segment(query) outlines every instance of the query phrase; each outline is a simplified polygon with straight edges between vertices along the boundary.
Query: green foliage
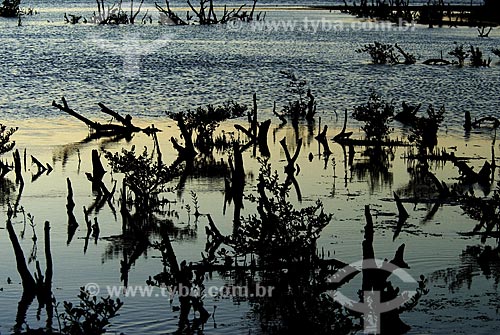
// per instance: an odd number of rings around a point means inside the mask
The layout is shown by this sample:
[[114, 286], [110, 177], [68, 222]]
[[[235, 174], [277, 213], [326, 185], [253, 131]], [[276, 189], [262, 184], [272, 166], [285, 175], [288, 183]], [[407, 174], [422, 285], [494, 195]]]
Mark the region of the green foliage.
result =
[[393, 102], [387, 102], [375, 93], [371, 93], [369, 98], [367, 104], [356, 106], [352, 115], [356, 120], [366, 123], [362, 128], [366, 135], [367, 139], [381, 141], [388, 137], [390, 130], [389, 124], [393, 118], [395, 108]]
[[166, 184], [180, 174], [177, 169], [169, 167], [153, 159], [152, 155], [149, 154], [146, 146], [143, 152], [139, 156], [135, 151], [135, 145], [130, 150], [122, 149], [121, 153], [117, 153], [105, 152], [105, 155], [114, 173], [123, 173], [126, 186], [136, 195], [136, 206], [143, 209], [147, 209], [155, 206], [159, 193], [166, 191]]
[[213, 136], [214, 132], [222, 121], [229, 119], [237, 118], [243, 116], [247, 113], [247, 107], [232, 101], [228, 101], [217, 107], [208, 104], [206, 107], [199, 107], [194, 110], [190, 110], [180, 113], [167, 112], [168, 116], [175, 120], [178, 118], [183, 118], [187, 129], [191, 134], [194, 130], [197, 135], [195, 142], [195, 144], [200, 150], [204, 151], [213, 146], [214, 142]]
[[324, 227], [330, 222], [332, 215], [324, 213], [322, 203], [318, 200], [315, 205], [300, 209], [296, 209], [287, 199], [289, 190], [287, 185], [280, 183], [277, 172], [272, 173], [270, 164], [265, 160], [261, 160], [261, 166], [258, 179], [258, 197], [248, 196], [249, 200], [257, 205], [257, 213], [245, 218], [241, 218], [241, 222], [232, 237], [235, 250], [242, 253], [256, 253], [264, 257], [274, 257], [278, 259], [294, 260], [309, 257], [315, 252], [316, 241]]
[[17, 17], [20, 13], [20, 4], [21, 0], [4, 0], [1, 7], [0, 8], [0, 16], [7, 17]]
[[15, 141], [11, 141], [10, 137], [16, 132], [18, 128], [6, 128], [8, 127], [0, 123], [0, 155], [1, 155], [13, 149], [15, 145]]
[[[124, 303], [118, 299], [114, 300], [109, 297], [99, 299], [95, 296], [93, 296], [81, 286], [79, 296], [80, 302], [77, 306], [72, 304], [74, 303], [63, 301], [64, 311], [62, 314], [57, 314], [61, 334], [76, 335], [98, 335], [106, 333], [106, 328], [110, 323], [110, 319], [118, 315], [117, 313]], [[57, 313], [57, 305], [54, 297], [53, 302]]]

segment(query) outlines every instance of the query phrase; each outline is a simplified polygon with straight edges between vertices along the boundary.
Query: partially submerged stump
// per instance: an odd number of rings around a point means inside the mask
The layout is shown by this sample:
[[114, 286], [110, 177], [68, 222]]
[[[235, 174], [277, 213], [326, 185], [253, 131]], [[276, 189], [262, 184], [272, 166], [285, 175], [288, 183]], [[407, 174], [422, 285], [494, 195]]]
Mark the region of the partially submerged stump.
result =
[[16, 325], [13, 327], [16, 334], [21, 328], [25, 322], [27, 311], [36, 296], [39, 303], [39, 309], [45, 307], [47, 312], [47, 325], [51, 325], [53, 312], [52, 297], [52, 287], [53, 269], [52, 256], [50, 246], [50, 225], [48, 221], [45, 222], [44, 229], [46, 270], [43, 276], [38, 260], [36, 263], [36, 273], [32, 275], [27, 266], [23, 251], [13, 227], [11, 220], [13, 212], [10, 208], [8, 212], [6, 226], [16, 259], [17, 269], [22, 281], [23, 291], [22, 297], [19, 303], [16, 318]]
[[269, 157], [270, 153], [267, 141], [268, 130], [269, 130], [271, 124], [271, 120], [269, 119], [263, 122], [259, 123], [257, 115], [258, 113], [256, 93], [253, 93], [253, 108], [252, 113], [249, 113], [248, 117], [250, 124], [249, 128], [247, 129], [240, 125], [236, 124], [234, 128], [244, 133], [250, 140], [242, 149], [243, 152], [250, 146], [254, 145], [254, 156], [255, 154], [255, 145], [258, 145], [260, 153], [264, 156]]

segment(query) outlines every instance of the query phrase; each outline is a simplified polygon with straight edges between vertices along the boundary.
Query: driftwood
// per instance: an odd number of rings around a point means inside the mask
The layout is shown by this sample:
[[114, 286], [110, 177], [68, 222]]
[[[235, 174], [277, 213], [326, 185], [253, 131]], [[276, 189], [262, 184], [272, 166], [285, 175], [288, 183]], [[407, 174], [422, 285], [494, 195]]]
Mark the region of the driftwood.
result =
[[463, 126], [465, 130], [465, 131], [469, 132], [472, 128], [471, 116], [469, 111], [466, 111], [465, 114], [464, 118], [464, 122]]
[[475, 120], [475, 121], [471, 123], [471, 125], [473, 128], [477, 128], [481, 127], [481, 124], [486, 122], [490, 122], [493, 124], [493, 128], [498, 128], [498, 127], [500, 124], [500, 120], [497, 118], [493, 116], [488, 116]]
[[354, 133], [350, 132], [346, 132], [347, 120], [347, 109], [345, 109], [345, 111], [343, 127], [339, 134], [335, 135], [333, 139], [335, 141], [338, 143], [339, 143], [346, 140], [350, 138], [350, 136]]
[[8, 232], [9, 238], [12, 244], [16, 260], [17, 269], [21, 279], [24, 293], [34, 295], [36, 294], [36, 284], [34, 279], [27, 266], [24, 254], [22, 249], [19, 243], [18, 239], [11, 222], [12, 213], [8, 213], [8, 217], [6, 225], [6, 228]]
[[65, 98], [61, 97], [62, 105], [55, 102], [55, 99], [52, 103], [52, 106], [76, 118], [86, 124], [91, 131], [95, 132], [98, 137], [108, 136], [129, 135], [135, 132], [142, 132], [149, 134], [160, 131], [158, 129], [150, 127], [144, 128], [137, 127], [132, 124], [132, 118], [128, 113], [124, 118], [118, 113], [110, 109], [101, 103], [98, 104], [102, 112], [112, 116], [115, 119], [121, 123], [121, 125], [117, 124], [103, 124], [89, 119], [76, 112], [70, 108]]
[[410, 65], [412, 64], [415, 64], [416, 60], [415, 56], [405, 52], [396, 42], [395, 47], [405, 59], [405, 61], [401, 63], [403, 64]]
[[89, 218], [89, 210], [88, 212], [86, 208], [84, 205], [83, 210], [84, 216], [87, 228], [87, 231], [85, 239], [84, 248], [85, 249], [83, 251], [85, 255], [88, 248], [88, 243], [91, 235], [92, 229], [92, 224], [90, 219]]
[[412, 145], [404, 141], [396, 140], [391, 140], [383, 141], [367, 139], [351, 139], [352, 132], [346, 132], [347, 118], [347, 110], [346, 108], [345, 113], [343, 127], [340, 133], [334, 136], [333, 140], [338, 143], [342, 145], [346, 145], [350, 147], [353, 146], [386, 146], [390, 147], [403, 146], [410, 146]]
[[314, 121], [314, 116], [316, 113], [316, 106], [315, 97], [312, 95], [311, 90], [312, 89], [308, 89], [306, 95], [309, 100], [307, 104], [307, 112], [305, 117], [308, 122], [310, 122]]
[[32, 177], [32, 182], [36, 181], [45, 171], [48, 176], [53, 170], [53, 168], [49, 165], [51, 164], [46, 163], [46, 165], [42, 164], [37, 158], [32, 155], [31, 154], [32, 163], [36, 165], [37, 167], [37, 171]]
[[85, 174], [87, 178], [92, 184], [92, 189], [97, 195], [96, 200], [93, 205], [89, 207], [88, 211], [91, 212], [94, 210], [97, 212], [107, 203], [114, 214], [116, 213], [115, 209], [111, 200], [116, 189], [116, 180], [111, 191], [108, 190], [102, 179], [106, 171], [104, 169], [100, 160], [100, 157], [97, 150], [93, 148], [92, 153], [93, 174], [86, 172]]

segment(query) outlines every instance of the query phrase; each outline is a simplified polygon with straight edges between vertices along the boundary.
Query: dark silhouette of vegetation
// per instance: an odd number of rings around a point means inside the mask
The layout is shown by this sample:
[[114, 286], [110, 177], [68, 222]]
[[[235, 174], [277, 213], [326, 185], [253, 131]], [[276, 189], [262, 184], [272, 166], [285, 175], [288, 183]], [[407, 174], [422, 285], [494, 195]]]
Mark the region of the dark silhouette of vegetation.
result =
[[153, 155], [150, 155], [146, 147], [139, 155], [135, 151], [135, 145], [129, 150], [124, 149], [119, 153], [106, 152], [105, 157], [114, 173], [124, 173], [124, 182], [127, 188], [131, 190], [135, 196], [134, 203], [138, 211], [145, 213], [149, 210], [156, 208], [159, 204], [158, 195], [165, 191], [167, 184], [180, 174], [178, 169], [166, 165], [154, 159]]
[[253, 4], [250, 12], [243, 11], [243, 9], [246, 5], [245, 3], [238, 8], [228, 10], [226, 5], [224, 5], [223, 13], [217, 13], [214, 9], [213, 0], [200, 0], [200, 5], [198, 9], [194, 7], [189, 0], [187, 0], [187, 4], [191, 10], [186, 12], [186, 17], [184, 20], [170, 8], [169, 0], [165, 0], [165, 8], [155, 2], [155, 6], [159, 10], [160, 14], [161, 23], [165, 24], [180, 25], [197, 24], [202, 25], [221, 24], [225, 24], [232, 21], [250, 22], [255, 20], [258, 21], [265, 19], [265, 13], [259, 13], [254, 16], [257, 0], [253, 0]]
[[270, 164], [266, 161], [261, 161], [261, 165], [257, 187], [258, 197], [248, 195], [247, 199], [257, 205], [257, 213], [242, 219], [233, 236], [233, 243], [237, 252], [243, 254], [254, 253], [266, 258], [270, 258], [282, 261], [301, 261], [304, 255], [312, 255], [311, 251], [316, 249], [316, 241], [324, 227], [330, 222], [332, 215], [325, 214], [322, 203], [318, 200], [315, 205], [298, 210], [288, 201], [289, 185], [280, 183], [277, 172], [272, 172]]
[[356, 106], [352, 115], [355, 120], [364, 122], [364, 126], [362, 128], [366, 135], [366, 138], [377, 142], [381, 142], [387, 139], [390, 132], [390, 128], [389, 123], [393, 120], [395, 107], [392, 102], [388, 102], [384, 100], [380, 96], [375, 93], [371, 93], [367, 103], [365, 104]]
[[467, 58], [471, 59], [470, 60], [470, 65], [474, 67], [489, 67], [491, 62], [491, 58], [483, 59], [483, 52], [478, 48], [474, 48], [471, 44], [469, 51], [465, 50], [463, 44], [459, 45], [457, 43], [455, 49], [449, 52], [449, 55], [451, 55], [458, 59], [453, 63], [459, 66], [459, 67], [463, 67]]
[[[392, 44], [384, 44], [376, 41], [372, 44], [366, 44], [361, 48], [354, 50], [358, 53], [368, 53], [371, 57], [373, 64], [388, 64], [392, 65], [399, 64], [415, 64], [416, 60], [415, 56], [404, 51], [397, 43], [393, 46]], [[403, 56], [404, 61], [399, 60], [399, 55]]]
[[110, 319], [118, 315], [117, 312], [124, 304], [118, 299], [114, 300], [108, 297], [98, 299], [97, 297], [92, 295], [81, 286], [78, 297], [80, 301], [76, 306], [71, 302], [63, 301], [64, 312], [59, 315], [58, 310], [59, 303], [53, 297], [53, 302], [59, 329], [59, 334], [64, 335], [88, 335], [92, 334], [99, 335], [106, 333], [106, 328], [110, 323]]
[[295, 127], [300, 119], [310, 122], [314, 121], [314, 117], [316, 113], [316, 106], [317, 106], [314, 95], [312, 93], [310, 88], [306, 89], [307, 81], [299, 79], [293, 72], [287, 71], [280, 71], [289, 81], [287, 84], [287, 89], [288, 93], [296, 97], [288, 98], [288, 104], [284, 106], [281, 112], [279, 114], [274, 108], [273, 112], [282, 122], [284, 125], [287, 121], [287, 119], [291, 119]]
[[[17, 130], [17, 128], [10, 128], [0, 123], [0, 156], [12, 150], [15, 145], [15, 141], [11, 141], [11, 137]], [[10, 171], [10, 167], [2, 161], [0, 161], [0, 178], [2, 178]]]
[[[93, 15], [90, 19], [81, 16], [70, 14], [64, 14], [65, 23], [78, 24], [82, 19], [82, 23], [90, 23], [102, 25], [114, 25], [133, 24], [137, 23], [137, 18], [141, 12], [142, 6], [145, 0], [140, 0], [139, 4], [136, 9], [134, 6], [134, 0], [127, 3], [131, 6], [128, 8], [123, 8], [123, 0], [118, 0], [118, 2], [111, 5], [105, 6], [104, 0], [96, 0], [97, 6], [97, 15], [95, 11]], [[147, 11], [141, 18], [140, 23], [144, 24], [148, 23], [152, 23], [152, 18], [150, 14], [149, 16]]]
[[463, 67], [465, 62], [465, 61], [469, 56], [468, 52], [465, 50], [463, 44], [459, 45], [457, 43], [455, 49], [449, 52], [449, 55], [453, 56], [458, 59], [457, 60], [457, 61], [453, 63], [457, 64], [459, 67]]
[[480, 235], [482, 243], [485, 243], [489, 237], [498, 238], [498, 232], [500, 228], [499, 224], [500, 220], [500, 184], [497, 184], [497, 188], [494, 191], [492, 196], [487, 198], [483, 198], [472, 195], [464, 195], [461, 202], [461, 207], [466, 214], [471, 218], [478, 221], [478, 223], [472, 230], [470, 233]]
[[233, 101], [228, 101], [219, 106], [208, 105], [205, 107], [198, 107], [197, 109], [179, 113], [167, 112], [168, 116], [177, 121], [183, 123], [183, 126], [179, 125], [180, 127], [186, 127], [183, 136], [185, 141], [189, 139], [185, 137], [191, 138], [194, 132], [196, 137], [193, 143], [201, 152], [209, 152], [214, 146], [214, 133], [222, 121], [238, 118], [247, 114], [247, 108], [245, 105], [241, 105]]
[[387, 20], [398, 23], [401, 25], [403, 21], [410, 22], [416, 18], [416, 14], [410, 9], [410, 0], [390, 0], [388, 4], [386, 1], [377, 1], [370, 4], [368, 0], [361, 0], [358, 6], [355, 0], [352, 5], [348, 5], [347, 1], [344, 0], [344, 7], [341, 11], [362, 18], [375, 18], [381, 20]]
[[20, 6], [21, 0], [4, 0], [1, 7], [0, 8], [0, 16], [7, 17], [18, 17], [21, 13]]
[[408, 124], [411, 126], [411, 133], [408, 137], [409, 143], [415, 143], [420, 153], [425, 154], [427, 149], [433, 149], [437, 144], [437, 133], [440, 125], [444, 120], [445, 107], [441, 106], [439, 110], [436, 111], [432, 105], [429, 105], [427, 112], [427, 117], [423, 116], [421, 117], [415, 116], [414, 120]]
[[474, 67], [489, 67], [491, 62], [491, 58], [485, 59], [483, 59], [483, 54], [478, 47], [474, 48], [471, 44], [470, 49], [470, 65]]

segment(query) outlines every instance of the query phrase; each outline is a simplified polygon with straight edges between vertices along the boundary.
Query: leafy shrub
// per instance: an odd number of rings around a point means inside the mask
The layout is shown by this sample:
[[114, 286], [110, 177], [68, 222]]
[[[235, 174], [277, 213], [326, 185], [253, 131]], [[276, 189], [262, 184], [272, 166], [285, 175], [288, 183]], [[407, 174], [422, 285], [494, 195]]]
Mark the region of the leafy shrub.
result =
[[300, 259], [305, 256], [309, 256], [315, 252], [316, 241], [324, 227], [330, 222], [332, 215], [324, 213], [322, 203], [318, 200], [314, 205], [297, 210], [288, 200], [289, 187], [285, 184], [280, 183], [277, 172], [272, 173], [270, 164], [265, 160], [261, 160], [261, 166], [258, 179], [258, 197], [248, 196], [249, 200], [257, 205], [257, 213], [242, 219], [233, 236], [234, 249], [242, 253], [254, 253], [267, 257], [283, 258], [289, 260]]
[[197, 135], [195, 142], [195, 145], [201, 150], [207, 149], [213, 146], [214, 143], [213, 134], [221, 122], [230, 119], [237, 118], [243, 116], [247, 113], [247, 107], [231, 101], [227, 101], [221, 105], [216, 107], [212, 105], [207, 105], [207, 107], [199, 107], [194, 110], [190, 110], [180, 113], [175, 113], [167, 112], [168, 116], [175, 120], [179, 117], [183, 117], [187, 130], [190, 132], [195, 131]]
[[459, 67], [463, 67], [464, 65], [465, 59], [469, 57], [469, 53], [465, 50], [463, 44], [459, 45], [456, 43], [455, 49], [449, 52], [449, 55], [453, 56], [458, 59], [457, 60], [457, 61], [453, 63], [457, 64]]
[[394, 112], [395, 107], [392, 102], [387, 102], [375, 93], [371, 93], [367, 103], [363, 105], [356, 106], [352, 115], [356, 120], [366, 123], [362, 128], [366, 135], [367, 139], [372, 140], [381, 141], [387, 138], [390, 131], [389, 123], [393, 120]]
[[0, 8], [0, 16], [7, 17], [17, 17], [20, 13], [20, 4], [21, 0], [4, 0], [1, 7]]
[[[401, 47], [396, 44], [394, 46], [390, 44], [384, 44], [376, 41], [372, 44], [365, 44], [362, 48], [354, 50], [358, 53], [367, 53], [371, 56], [373, 64], [389, 64], [393, 65], [398, 64], [413, 64], [417, 61], [415, 56], [404, 51]], [[399, 58], [398, 53], [404, 57], [404, 61], [400, 61]]]
[[154, 161], [152, 155], [149, 155], [147, 148], [145, 147], [141, 155], [137, 155], [135, 151], [135, 146], [130, 150], [122, 149], [121, 153], [116, 153], [106, 152], [105, 155], [112, 169], [116, 173], [123, 173], [126, 186], [136, 195], [135, 204], [140, 209], [147, 209], [156, 206], [158, 195], [166, 190], [166, 184], [178, 175], [177, 169], [166, 166], [160, 162]]
[[376, 41], [372, 44], [365, 44], [362, 48], [355, 50], [358, 53], [362, 53], [366, 52], [371, 56], [373, 64], [395, 64], [394, 47], [389, 44], [384, 44]]
[[96, 296], [93, 296], [81, 286], [79, 296], [80, 302], [77, 306], [72, 304], [74, 303], [63, 301], [64, 313], [60, 314], [57, 313], [57, 308], [59, 304], [53, 299], [61, 334], [76, 335], [98, 335], [106, 333], [106, 327], [110, 324], [109, 320], [117, 315], [118, 310], [124, 305], [119, 299], [114, 300], [109, 297], [102, 298], [98, 301]]
[[481, 50], [477, 47], [475, 49], [471, 44], [470, 49], [470, 65], [476, 67], [489, 67], [491, 62], [491, 58], [485, 59], [483, 59], [483, 54]]
[[310, 88], [307, 88], [307, 81], [300, 79], [291, 71], [279, 71], [288, 79], [287, 88], [287, 95], [291, 95], [292, 99], [288, 98], [288, 104], [283, 107], [281, 113], [274, 112], [282, 121], [286, 122], [286, 118], [291, 118], [294, 123], [298, 122], [299, 119], [305, 119], [309, 121], [312, 121], [316, 112], [317, 105]]
[[13, 149], [15, 145], [15, 142], [10, 140], [10, 137], [16, 132], [18, 128], [6, 128], [8, 127], [0, 123], [0, 155], [1, 155]]
[[[0, 123], [0, 156], [8, 152], [14, 148], [15, 144], [15, 142], [10, 139], [13, 134], [17, 131], [17, 128], [6, 128], [8, 127]], [[9, 167], [5, 165], [1, 160], [0, 162], [0, 178], [10, 171]]]
[[415, 143], [419, 149], [420, 152], [424, 152], [427, 149], [432, 149], [437, 143], [437, 132], [441, 123], [443, 122], [444, 118], [445, 109], [443, 105], [437, 112], [432, 105], [429, 105], [427, 112], [427, 117], [416, 117], [415, 121], [411, 125], [411, 134], [408, 138], [410, 142]]

